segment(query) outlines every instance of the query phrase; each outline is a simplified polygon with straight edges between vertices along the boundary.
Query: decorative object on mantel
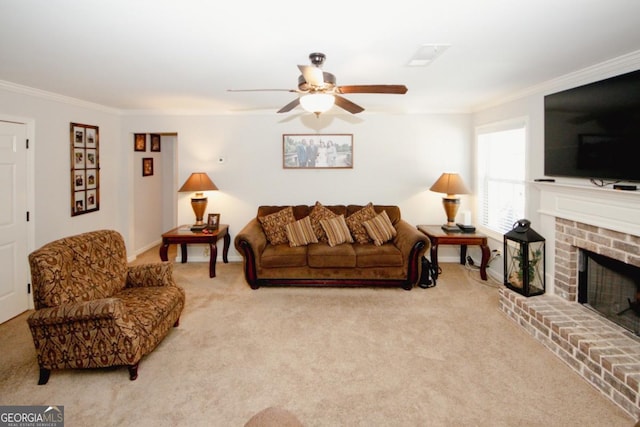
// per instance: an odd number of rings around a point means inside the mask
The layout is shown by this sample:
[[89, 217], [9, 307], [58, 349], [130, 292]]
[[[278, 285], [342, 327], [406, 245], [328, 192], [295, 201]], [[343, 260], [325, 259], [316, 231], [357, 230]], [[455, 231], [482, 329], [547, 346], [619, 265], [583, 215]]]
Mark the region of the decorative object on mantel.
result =
[[510, 289], [527, 297], [543, 294], [545, 290], [545, 239], [530, 227], [530, 221], [526, 219], [520, 219], [513, 225], [513, 229], [504, 235], [504, 285]]
[[99, 210], [99, 169], [99, 127], [75, 123], [70, 123], [71, 179], [71, 216], [75, 216]]
[[229, 89], [230, 92], [271, 91], [281, 91], [297, 93], [298, 97], [280, 109], [277, 113], [289, 112], [299, 105], [306, 111], [313, 113], [318, 116], [332, 108], [334, 104], [343, 109], [353, 114], [363, 112], [364, 108], [339, 95], [355, 93], [386, 94], [406, 94], [407, 88], [403, 85], [356, 85], [336, 86], [336, 76], [330, 73], [322, 71], [322, 66], [326, 58], [324, 53], [314, 52], [309, 55], [309, 59], [312, 65], [297, 65], [302, 74], [298, 78], [298, 89], [251, 89], [239, 90]]
[[447, 218], [447, 223], [441, 226], [443, 230], [451, 232], [458, 232], [462, 230], [456, 225], [455, 219], [460, 205], [460, 200], [455, 194], [469, 194], [470, 192], [465, 185], [461, 177], [456, 173], [443, 173], [435, 183], [430, 188], [431, 191], [447, 194], [443, 199], [443, 205]]
[[283, 134], [283, 169], [326, 169], [353, 168], [353, 134]]
[[214, 191], [219, 189], [217, 187], [212, 181], [208, 175], [204, 172], [191, 173], [190, 177], [189, 177], [178, 191], [179, 192], [195, 192], [195, 196], [191, 198], [191, 204], [196, 218], [196, 222], [191, 228], [192, 231], [201, 231], [208, 225], [203, 222], [203, 218], [208, 202], [207, 197], [202, 193], [205, 191]]

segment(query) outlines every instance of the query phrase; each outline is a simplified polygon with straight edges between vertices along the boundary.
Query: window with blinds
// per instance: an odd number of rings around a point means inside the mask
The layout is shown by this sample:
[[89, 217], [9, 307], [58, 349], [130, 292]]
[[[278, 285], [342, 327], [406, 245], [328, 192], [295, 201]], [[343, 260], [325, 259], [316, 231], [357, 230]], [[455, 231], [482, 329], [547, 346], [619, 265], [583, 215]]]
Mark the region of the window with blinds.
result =
[[518, 220], [525, 217], [525, 178], [526, 124], [523, 120], [500, 125], [480, 128], [477, 132], [477, 173], [476, 180], [478, 187], [477, 196], [478, 220], [480, 225], [499, 234], [503, 234], [512, 229], [513, 224]]

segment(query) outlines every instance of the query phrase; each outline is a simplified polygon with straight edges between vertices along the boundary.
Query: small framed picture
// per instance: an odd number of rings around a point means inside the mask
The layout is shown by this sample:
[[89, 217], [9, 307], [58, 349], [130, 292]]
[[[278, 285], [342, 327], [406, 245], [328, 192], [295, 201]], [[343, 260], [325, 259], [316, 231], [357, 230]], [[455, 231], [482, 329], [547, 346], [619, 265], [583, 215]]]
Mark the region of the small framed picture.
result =
[[153, 174], [153, 158], [143, 158], [142, 161], [142, 175], [143, 177], [148, 176], [152, 176]]
[[134, 151], [138, 151], [142, 152], [146, 151], [146, 134], [134, 134]]
[[161, 152], [161, 136], [158, 134], [150, 134], [150, 151], [153, 152]]
[[97, 144], [97, 138], [96, 129], [92, 128], [87, 128], [86, 131], [86, 147], [89, 148], [95, 148]]
[[212, 214], [208, 214], [207, 226], [206, 228], [210, 230], [218, 230], [220, 219], [220, 214], [218, 213], [214, 213]]
[[85, 128], [80, 126], [73, 126], [72, 131], [73, 135], [72, 133], [73, 143], [74, 147], [81, 147], [79, 148], [85, 147]]

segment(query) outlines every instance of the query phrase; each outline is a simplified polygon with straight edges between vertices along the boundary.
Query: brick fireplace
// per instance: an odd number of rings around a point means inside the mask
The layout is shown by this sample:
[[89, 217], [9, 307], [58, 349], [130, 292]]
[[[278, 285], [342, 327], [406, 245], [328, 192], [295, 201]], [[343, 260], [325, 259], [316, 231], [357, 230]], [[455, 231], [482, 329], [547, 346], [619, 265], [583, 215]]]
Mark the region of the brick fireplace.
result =
[[582, 249], [640, 267], [640, 197], [636, 194], [622, 194], [616, 191], [554, 184], [535, 185], [540, 191], [540, 215], [541, 233], [547, 240], [547, 293], [536, 297], [526, 298], [505, 288], [499, 290], [500, 309], [566, 363], [587, 381], [636, 419], [640, 419], [640, 338], [577, 302], [578, 298], [578, 251]]

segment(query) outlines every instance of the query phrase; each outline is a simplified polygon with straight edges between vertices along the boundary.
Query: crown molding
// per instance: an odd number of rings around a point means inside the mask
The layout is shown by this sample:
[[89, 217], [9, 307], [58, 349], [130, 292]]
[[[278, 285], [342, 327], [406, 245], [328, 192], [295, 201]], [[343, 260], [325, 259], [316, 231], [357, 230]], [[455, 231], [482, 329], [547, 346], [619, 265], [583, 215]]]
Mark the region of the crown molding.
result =
[[566, 89], [579, 86], [622, 74], [640, 69], [640, 50], [638, 50], [627, 54], [617, 57], [547, 81], [514, 93], [507, 96], [473, 108], [473, 113], [478, 112], [524, 98], [529, 96], [538, 95], [544, 95]]
[[112, 114], [119, 115], [123, 114], [121, 110], [95, 103], [90, 102], [75, 98], [26, 86], [6, 81], [0, 80], [0, 89], [34, 97], [42, 99], [56, 102], [78, 107], [86, 108]]

